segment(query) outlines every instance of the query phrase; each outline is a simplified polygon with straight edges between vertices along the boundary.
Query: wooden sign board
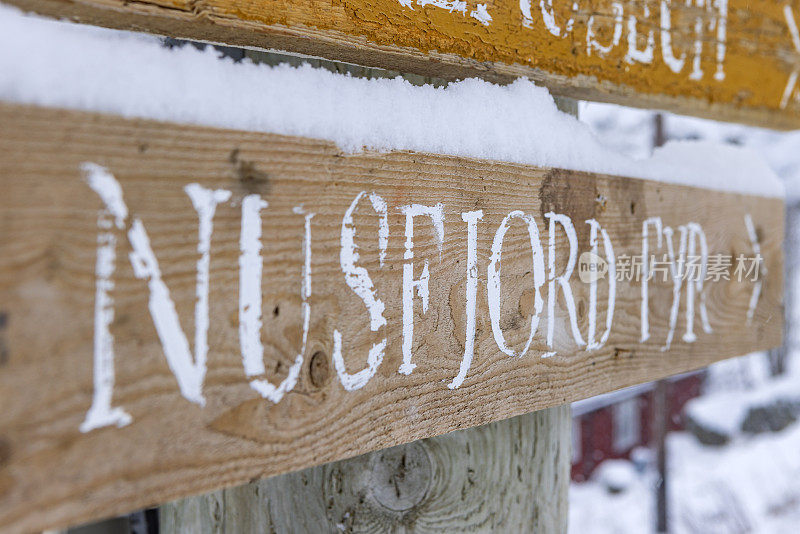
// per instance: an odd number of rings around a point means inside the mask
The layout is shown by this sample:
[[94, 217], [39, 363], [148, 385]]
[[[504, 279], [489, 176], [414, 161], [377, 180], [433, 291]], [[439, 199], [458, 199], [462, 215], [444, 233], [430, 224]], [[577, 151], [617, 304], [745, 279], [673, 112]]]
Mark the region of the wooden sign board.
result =
[[133, 2], [118, 0], [3, 0], [31, 11], [113, 27], [143, 30], [171, 36], [251, 47], [271, 48], [451, 80], [471, 76], [502, 82], [521, 76], [532, 78], [557, 94], [581, 99], [606, 101], [780, 128], [800, 128], [800, 32], [800, 3], [795, 1], [753, 0], [581, 0], [571, 1], [533, 0], [339, 0], [236, 1], [232, 0], [144, 0]]
[[344, 155], [328, 141], [229, 131], [3, 104], [0, 108], [0, 349], [0, 530], [33, 530], [87, 520], [497, 420], [702, 367], [720, 359], [779, 345], [782, 331], [783, 201], [626, 178], [418, 153]]

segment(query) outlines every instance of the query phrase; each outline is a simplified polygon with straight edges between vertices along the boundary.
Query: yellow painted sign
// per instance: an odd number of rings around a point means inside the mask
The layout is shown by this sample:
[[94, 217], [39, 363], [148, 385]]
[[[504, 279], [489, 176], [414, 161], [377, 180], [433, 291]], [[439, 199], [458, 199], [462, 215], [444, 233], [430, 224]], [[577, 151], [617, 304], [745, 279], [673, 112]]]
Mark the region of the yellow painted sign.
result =
[[87, 0], [79, 4], [43, 1], [9, 0], [26, 9], [114, 27], [143, 29], [172, 36], [299, 52], [333, 59], [450, 79], [477, 75], [493, 81], [507, 81], [517, 76], [528, 76], [566, 96], [675, 110], [679, 112], [779, 127], [800, 126], [800, 59], [800, 2], [768, 0], [485, 0], [280, 0], [150, 0], [132, 3]]

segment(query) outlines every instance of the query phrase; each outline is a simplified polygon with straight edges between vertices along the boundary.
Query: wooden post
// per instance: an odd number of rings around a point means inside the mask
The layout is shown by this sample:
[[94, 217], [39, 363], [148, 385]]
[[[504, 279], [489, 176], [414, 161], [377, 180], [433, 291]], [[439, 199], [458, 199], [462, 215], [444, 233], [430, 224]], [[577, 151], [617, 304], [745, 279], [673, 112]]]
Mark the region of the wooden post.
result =
[[656, 382], [656, 387], [654, 393], [653, 416], [654, 437], [656, 452], [656, 466], [658, 477], [656, 484], [656, 533], [668, 533], [668, 498], [667, 494], [668, 482], [666, 440], [668, 429], [669, 406], [668, 401], [668, 382], [665, 378]]
[[[784, 315], [785, 319], [783, 343], [780, 347], [773, 348], [767, 353], [770, 372], [772, 376], [780, 376], [786, 372], [788, 356], [795, 344], [797, 337], [792, 331], [791, 322], [796, 314], [798, 293], [793, 283], [786, 283], [784, 290]], [[786, 204], [785, 212], [786, 220], [784, 246], [785, 263], [784, 268], [784, 280], [790, 281], [795, 279], [798, 269], [796, 264], [800, 243], [800, 202], [793, 201]]]
[[560, 406], [479, 427], [419, 441], [197, 497], [187, 498], [161, 507], [161, 532], [191, 532], [199, 534], [221, 532], [478, 532], [523, 531], [542, 533], [566, 533], [571, 439], [570, 406]]
[[[656, 483], [656, 533], [668, 533], [668, 497], [667, 493], [668, 483], [666, 437], [668, 432], [669, 414], [668, 379], [657, 380], [654, 393], [653, 412], [653, 434], [656, 451], [656, 468], [658, 475]], [[654, 116], [654, 134], [653, 143], [654, 147], [662, 147], [667, 141], [664, 125], [664, 116], [659, 113]], [[643, 261], [650, 261], [646, 257]]]
[[[415, 532], [456, 531], [471, 532], [526, 531], [540, 533], [564, 533], [567, 529], [569, 484], [572, 440], [571, 407], [566, 405], [532, 413], [470, 429], [430, 438], [201, 496], [184, 499], [162, 506], [160, 520], [162, 533], [193, 532], [199, 534], [219, 532], [365, 532], [386, 531]], [[556, 97], [559, 110], [578, 116], [577, 100]]]

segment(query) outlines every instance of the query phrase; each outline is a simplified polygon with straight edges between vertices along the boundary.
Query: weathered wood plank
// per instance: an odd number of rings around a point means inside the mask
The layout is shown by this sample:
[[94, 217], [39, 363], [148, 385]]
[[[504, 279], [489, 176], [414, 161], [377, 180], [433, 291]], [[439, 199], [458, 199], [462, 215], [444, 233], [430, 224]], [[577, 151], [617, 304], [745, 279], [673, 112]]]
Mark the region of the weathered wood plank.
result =
[[[0, 370], [0, 528], [33, 530], [125, 511], [498, 420], [707, 365], [716, 360], [778, 345], [782, 329], [782, 201], [632, 179], [420, 153], [342, 155], [330, 142], [124, 119], [84, 113], [0, 104], [0, 293], [4, 355]], [[562, 284], [549, 281], [551, 256], [556, 277], [566, 270], [569, 255], [590, 251], [591, 219], [607, 232], [617, 258], [642, 254], [642, 223], [655, 216], [672, 229], [676, 255], [681, 227], [692, 223], [695, 255], [704, 234], [710, 255], [752, 256], [757, 241], [767, 269], [760, 282], [715, 280], [694, 293], [680, 282], [678, 313], [672, 317], [673, 282], [651, 279], [643, 308], [643, 282], [617, 281], [610, 334], [604, 341], [610, 276], [597, 282], [597, 307], [591, 306], [591, 286], [574, 274]], [[408, 217], [401, 207], [420, 204], [435, 212], [441, 202], [441, 235], [428, 215]], [[500, 262], [492, 262], [492, 246], [510, 213]], [[655, 225], [649, 224], [648, 248], [659, 256], [666, 252], [667, 232], [659, 249]], [[552, 257], [548, 227], [555, 214], [576, 232], [572, 247], [562, 224], [554, 224]], [[428, 264], [429, 308], [424, 312], [419, 279]], [[534, 317], [540, 322], [527, 353], [522, 353]], [[500, 294], [493, 294], [494, 265], [502, 268]], [[208, 307], [207, 358], [202, 350], [206, 302]], [[413, 249], [406, 248], [409, 219], [413, 220]], [[268, 388], [284, 381], [283, 396]], [[598, 255], [608, 254], [601, 236]], [[672, 349], [663, 350], [672, 330]], [[365, 302], [373, 302], [371, 322]]]
[[[529, 531], [542, 534], [566, 532], [572, 439], [571, 406], [563, 405], [472, 428], [421, 440], [348, 459], [207, 494], [181, 499], [160, 507], [161, 532], [293, 532], [466, 532]], [[559, 110], [578, 117], [577, 101], [556, 98]]]
[[566, 532], [571, 440], [570, 406], [560, 406], [471, 429], [459, 431], [253, 483], [171, 503], [161, 508], [161, 532], [188, 532], [202, 534], [220, 532], [345, 532], [360, 533], [383, 532], [528, 532], [560, 534]]
[[281, 50], [446, 79], [477, 76], [501, 83], [520, 76], [530, 77], [562, 96], [673, 110], [682, 113], [781, 128], [800, 128], [800, 93], [798, 70], [800, 63], [800, 35], [796, 32], [800, 3], [765, 0], [601, 0], [569, 2], [498, 0], [477, 1], [369, 0], [291, 0], [277, 1], [189, 0], [144, 0], [133, 2], [118, 0], [3, 0], [27, 10], [111, 27], [142, 30], [171, 36], [243, 46]]

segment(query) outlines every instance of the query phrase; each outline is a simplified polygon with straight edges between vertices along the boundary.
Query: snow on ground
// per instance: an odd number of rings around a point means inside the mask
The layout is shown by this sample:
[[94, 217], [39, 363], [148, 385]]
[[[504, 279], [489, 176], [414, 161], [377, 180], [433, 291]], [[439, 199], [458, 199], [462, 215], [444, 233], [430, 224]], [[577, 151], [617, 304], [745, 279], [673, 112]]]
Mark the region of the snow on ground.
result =
[[[781, 432], [742, 438], [723, 448], [702, 446], [688, 433], [671, 433], [668, 438], [669, 479], [668, 492], [671, 533], [680, 534], [759, 532], [764, 533], [796, 533], [800, 524], [800, 443], [800, 424], [795, 424]], [[633, 475], [627, 490], [614, 494], [607, 490], [601, 477], [571, 486], [569, 504], [569, 532], [584, 534], [638, 534], [653, 531], [655, 509], [654, 498], [655, 472], [647, 468], [644, 472]]]
[[797, 410], [796, 406], [800, 405], [800, 375], [791, 374], [760, 383], [759, 387], [749, 389], [742, 389], [718, 390], [711, 394], [706, 394], [687, 403], [685, 410], [690, 417], [707, 428], [712, 428], [724, 435], [732, 435], [738, 432], [744, 422], [750, 410], [778, 405], [782, 403], [789, 410]]
[[[711, 429], [723, 436], [731, 436], [739, 432], [748, 416], [754, 417], [752, 410], [758, 411], [772, 408], [775, 412], [772, 418], [777, 419], [784, 411], [794, 413], [800, 409], [800, 374], [791, 369], [785, 375], [774, 378], [770, 377], [766, 353], [760, 352], [743, 357], [723, 361], [711, 366], [708, 371], [703, 387], [703, 395], [688, 402], [684, 409], [687, 417], [706, 429]], [[794, 362], [791, 357], [787, 363], [790, 365]]]
[[[762, 351], [741, 357], [723, 360], [707, 368], [706, 377], [703, 384], [703, 391], [704, 395], [719, 393], [747, 391], [761, 388], [770, 378], [769, 366], [765, 355]], [[790, 358], [787, 364], [791, 365], [794, 361]], [[800, 376], [791, 369], [793, 376]]]
[[[668, 437], [668, 504], [671, 532], [679, 534], [711, 533], [730, 534], [750, 532], [770, 534], [795, 533], [800, 529], [800, 421], [778, 432], [752, 435], [733, 429], [733, 440], [726, 446], [703, 446], [688, 432], [671, 433]], [[616, 461], [607, 467], [602, 463], [589, 482], [572, 484], [570, 490], [570, 532], [584, 534], [638, 534], [652, 531], [654, 526], [656, 474], [651, 461], [637, 462]], [[800, 353], [790, 358], [789, 373], [776, 381], [766, 377], [764, 353], [757, 353], [746, 357], [721, 362], [710, 367], [705, 397], [700, 397], [707, 418], [731, 419], [727, 415], [741, 413], [745, 405], [800, 395]], [[638, 457], [648, 458], [647, 451], [639, 451]]]
[[703, 143], [678, 143], [664, 147], [652, 157], [636, 159], [604, 146], [587, 125], [558, 110], [548, 91], [522, 78], [504, 87], [472, 78], [443, 87], [415, 86], [402, 79], [366, 79], [346, 76], [308, 67], [270, 66], [218, 57], [214, 49], [166, 48], [155, 38], [110, 30], [92, 28], [26, 15], [10, 7], [0, 7], [0, 101], [111, 113], [124, 116], [309, 137], [333, 141], [345, 151], [374, 150], [411, 150], [605, 173], [770, 196], [783, 196], [783, 186], [759, 155], [731, 146]]

